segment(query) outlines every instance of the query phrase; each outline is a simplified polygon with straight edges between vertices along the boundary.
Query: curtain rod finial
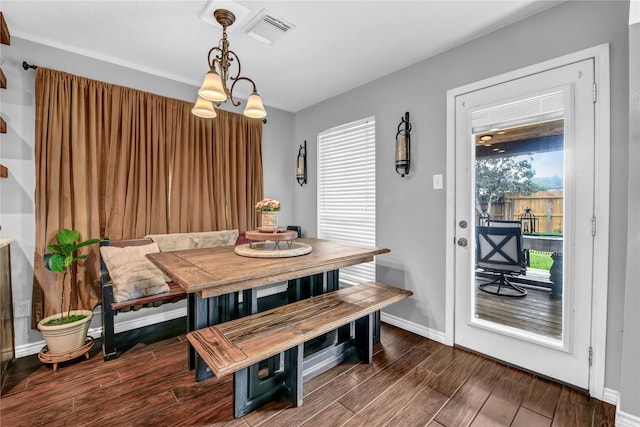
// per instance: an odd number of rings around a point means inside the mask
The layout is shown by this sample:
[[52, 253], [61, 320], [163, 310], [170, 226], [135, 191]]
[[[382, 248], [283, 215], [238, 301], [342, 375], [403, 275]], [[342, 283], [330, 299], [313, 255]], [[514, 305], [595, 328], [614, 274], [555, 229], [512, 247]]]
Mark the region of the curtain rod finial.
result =
[[37, 69], [37, 67], [38, 66], [29, 64], [25, 61], [23, 61], [22, 65], [24, 70], [33, 69]]

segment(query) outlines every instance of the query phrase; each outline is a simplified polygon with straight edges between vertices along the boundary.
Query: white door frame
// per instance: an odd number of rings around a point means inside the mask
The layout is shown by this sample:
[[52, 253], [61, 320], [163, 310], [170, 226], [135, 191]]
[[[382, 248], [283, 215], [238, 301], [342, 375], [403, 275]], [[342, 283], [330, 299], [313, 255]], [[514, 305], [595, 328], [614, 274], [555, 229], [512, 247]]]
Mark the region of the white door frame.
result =
[[597, 86], [597, 101], [595, 105], [595, 153], [594, 210], [597, 221], [597, 232], [594, 238], [593, 288], [592, 305], [591, 345], [594, 352], [590, 369], [589, 391], [590, 395], [600, 400], [604, 400], [604, 386], [607, 322], [607, 309], [609, 254], [609, 200], [610, 178], [610, 89], [609, 44], [604, 44], [580, 51], [453, 89], [447, 91], [447, 140], [446, 163], [446, 245], [445, 341], [447, 345], [454, 345], [455, 293], [455, 242], [456, 238], [455, 209], [455, 98], [460, 95], [504, 82], [587, 59], [593, 58], [595, 65], [595, 79]]

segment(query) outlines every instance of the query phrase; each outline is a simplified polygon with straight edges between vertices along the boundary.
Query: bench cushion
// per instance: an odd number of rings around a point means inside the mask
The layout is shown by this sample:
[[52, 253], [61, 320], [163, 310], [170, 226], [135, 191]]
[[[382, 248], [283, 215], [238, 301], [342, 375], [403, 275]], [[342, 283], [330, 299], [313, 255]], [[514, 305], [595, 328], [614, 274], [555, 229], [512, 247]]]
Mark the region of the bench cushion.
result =
[[372, 282], [324, 294], [266, 311], [188, 333], [187, 338], [198, 354], [218, 377], [238, 371], [354, 321], [410, 296], [413, 292], [378, 283]]
[[102, 246], [100, 250], [102, 258], [108, 270], [113, 286], [114, 302], [120, 302], [163, 293], [170, 291], [169, 287], [166, 283], [163, 273], [150, 261], [146, 258], [146, 254], [159, 252], [159, 247], [155, 242], [147, 245], [122, 247], [110, 246]]
[[161, 252], [213, 247], [235, 245], [239, 234], [238, 230], [222, 230], [217, 231], [186, 233], [179, 233], [152, 235], [145, 236], [158, 244]]

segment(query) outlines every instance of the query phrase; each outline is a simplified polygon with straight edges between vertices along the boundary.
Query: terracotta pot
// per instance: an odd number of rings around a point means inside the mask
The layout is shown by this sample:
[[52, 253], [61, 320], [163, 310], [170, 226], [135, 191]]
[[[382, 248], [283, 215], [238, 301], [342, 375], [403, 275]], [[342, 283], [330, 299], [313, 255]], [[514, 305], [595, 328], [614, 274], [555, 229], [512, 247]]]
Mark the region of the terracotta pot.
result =
[[44, 325], [49, 319], [60, 318], [60, 313], [42, 319], [37, 326], [45, 340], [49, 351], [53, 354], [65, 353], [70, 352], [79, 348], [85, 344], [87, 334], [93, 312], [88, 310], [72, 310], [70, 314], [83, 314], [87, 317], [72, 323], [61, 325]]

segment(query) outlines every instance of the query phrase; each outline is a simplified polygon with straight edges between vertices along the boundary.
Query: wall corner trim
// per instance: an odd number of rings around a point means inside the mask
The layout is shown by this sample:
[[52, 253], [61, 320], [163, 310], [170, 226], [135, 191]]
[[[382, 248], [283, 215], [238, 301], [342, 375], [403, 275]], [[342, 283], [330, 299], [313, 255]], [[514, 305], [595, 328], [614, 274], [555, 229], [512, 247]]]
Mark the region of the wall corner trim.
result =
[[640, 0], [631, 0], [629, 3], [629, 26], [631, 26], [635, 24], [640, 23]]

